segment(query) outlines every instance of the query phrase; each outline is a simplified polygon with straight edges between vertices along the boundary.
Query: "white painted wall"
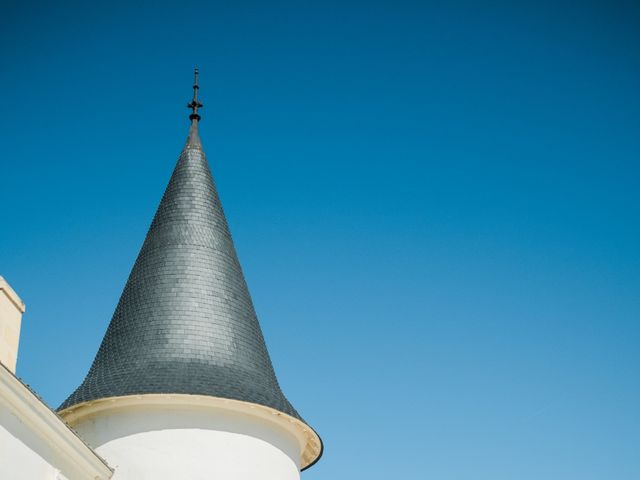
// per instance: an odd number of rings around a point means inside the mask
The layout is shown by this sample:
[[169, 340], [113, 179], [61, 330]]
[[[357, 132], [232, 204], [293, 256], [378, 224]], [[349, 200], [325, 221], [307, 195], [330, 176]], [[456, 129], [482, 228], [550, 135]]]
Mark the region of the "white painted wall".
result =
[[33, 447], [33, 442], [43, 443], [29, 433], [16, 418], [7, 418], [6, 411], [0, 411], [0, 478], [16, 480], [54, 480], [57, 469], [41, 456]]
[[111, 476], [111, 471], [53, 412], [36, 397], [6, 369], [0, 366], [0, 479], [5, 480], [108, 480]]
[[172, 480], [179, 479], [202, 480], [299, 480], [300, 440], [289, 431], [268, 418], [261, 418], [250, 412], [235, 411], [211, 405], [189, 405], [183, 401], [178, 405], [165, 402], [145, 404], [143, 395], [141, 403], [117, 407], [118, 399], [114, 400], [116, 407], [96, 412], [72, 422], [75, 429], [109, 464], [115, 471], [113, 480]]

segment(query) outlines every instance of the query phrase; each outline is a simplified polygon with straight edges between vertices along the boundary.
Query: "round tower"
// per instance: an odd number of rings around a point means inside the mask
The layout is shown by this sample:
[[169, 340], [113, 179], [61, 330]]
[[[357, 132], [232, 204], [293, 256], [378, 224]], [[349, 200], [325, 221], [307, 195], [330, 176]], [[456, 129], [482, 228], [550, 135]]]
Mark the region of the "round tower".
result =
[[84, 381], [59, 408], [59, 414], [115, 469], [114, 480], [222, 479], [229, 480], [292, 480], [300, 478], [299, 472], [313, 465], [322, 456], [322, 441], [286, 399], [278, 384], [199, 136], [198, 72], [196, 68], [193, 100], [187, 105], [191, 110], [189, 135], [129, 277], [99, 350]]

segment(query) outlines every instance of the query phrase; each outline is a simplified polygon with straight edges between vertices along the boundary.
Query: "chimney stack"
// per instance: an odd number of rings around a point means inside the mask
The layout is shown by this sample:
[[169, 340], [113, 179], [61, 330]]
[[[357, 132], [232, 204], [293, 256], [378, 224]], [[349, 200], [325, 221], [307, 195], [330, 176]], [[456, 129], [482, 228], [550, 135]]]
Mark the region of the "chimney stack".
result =
[[1, 275], [0, 277], [0, 362], [13, 373], [15, 373], [19, 342], [22, 315], [25, 311], [25, 305], [23, 302]]

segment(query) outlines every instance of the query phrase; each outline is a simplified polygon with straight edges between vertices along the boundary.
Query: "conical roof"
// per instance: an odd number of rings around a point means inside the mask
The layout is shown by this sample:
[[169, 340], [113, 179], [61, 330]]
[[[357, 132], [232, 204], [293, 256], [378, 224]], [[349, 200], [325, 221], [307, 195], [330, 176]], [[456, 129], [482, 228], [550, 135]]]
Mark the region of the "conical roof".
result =
[[300, 416], [285, 397], [278, 384], [222, 208], [198, 134], [198, 115], [193, 116], [188, 138], [151, 225], [95, 359], [84, 381], [58, 409], [63, 410], [78, 404], [103, 398], [142, 394], [177, 393], [212, 396], [239, 400], [267, 406], [301, 420]]

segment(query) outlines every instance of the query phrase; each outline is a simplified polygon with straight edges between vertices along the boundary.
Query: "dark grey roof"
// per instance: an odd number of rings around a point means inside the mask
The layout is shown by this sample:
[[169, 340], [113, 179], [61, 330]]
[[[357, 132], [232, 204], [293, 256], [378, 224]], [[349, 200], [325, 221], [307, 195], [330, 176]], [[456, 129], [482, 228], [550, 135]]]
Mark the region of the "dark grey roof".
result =
[[235, 399], [265, 405], [300, 419], [299, 415], [282, 393], [274, 372], [222, 208], [198, 134], [198, 119], [193, 119], [188, 138], [132, 270], [105, 336], [88, 374], [76, 391], [60, 406], [61, 410], [83, 402], [109, 397], [151, 393], [186, 393]]

